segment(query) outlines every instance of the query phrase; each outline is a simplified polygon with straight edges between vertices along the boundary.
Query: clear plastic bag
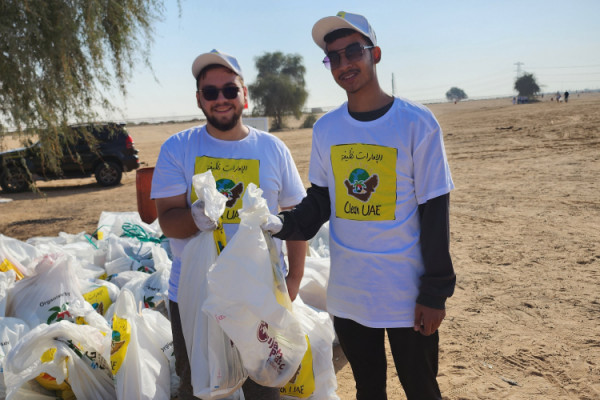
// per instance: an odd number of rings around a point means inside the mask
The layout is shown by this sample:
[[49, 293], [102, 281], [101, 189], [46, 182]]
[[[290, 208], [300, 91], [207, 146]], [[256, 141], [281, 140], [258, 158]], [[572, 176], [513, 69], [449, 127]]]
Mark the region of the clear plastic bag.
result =
[[[305, 335], [291, 308], [291, 302], [281, 272], [274, 268], [268, 246], [260, 226], [270, 213], [265, 200], [262, 197], [262, 191], [253, 184], [249, 184], [243, 199], [243, 207], [239, 212], [241, 222], [238, 230], [208, 272], [208, 297], [204, 303], [203, 310], [218, 322], [221, 327], [237, 346], [248, 374], [254, 381], [264, 386], [277, 387], [283, 386], [296, 372], [307, 348]], [[278, 263], [279, 257], [274, 256], [273, 261]]]
[[[201, 307], [208, 294], [206, 275], [211, 264], [216, 260], [218, 252], [213, 232], [202, 232], [189, 242], [183, 250], [180, 283], [178, 290], [178, 302], [183, 331], [190, 364], [194, 395], [206, 400], [221, 398], [235, 392], [243, 383], [247, 376], [237, 349], [215, 320], [209, 317], [202, 311]], [[217, 191], [213, 174], [209, 171], [193, 176], [193, 186], [199, 199], [205, 202], [205, 213], [214, 220], [218, 220], [224, 211], [227, 198]]]
[[86, 399], [116, 399], [113, 381], [107, 361], [101, 354], [106, 354], [111, 339], [105, 336], [96, 328], [86, 325], [77, 325], [67, 321], [61, 321], [50, 325], [40, 324], [23, 336], [7, 355], [5, 362], [5, 380], [7, 388], [7, 400], [17, 395], [18, 390], [30, 380], [42, 375], [47, 382], [52, 381], [58, 388], [66, 384], [77, 398]]
[[115, 378], [117, 398], [124, 400], [133, 399], [146, 400], [170, 400], [171, 387], [169, 362], [155, 338], [158, 328], [152, 324], [138, 311], [134, 296], [128, 289], [122, 289], [114, 307], [112, 339], [110, 360], [112, 372]]
[[68, 310], [68, 303], [77, 300], [84, 301], [80, 288], [80, 282], [75, 273], [76, 263], [74, 258], [65, 254], [45, 255], [35, 269], [35, 274], [18, 281], [10, 290], [7, 298], [6, 315], [22, 319], [32, 328], [42, 323], [49, 324], [63, 320], [73, 320]]
[[293, 303], [294, 312], [307, 334], [309, 342], [309, 347], [296, 374], [281, 390], [281, 399], [292, 400], [300, 399], [321, 400], [332, 400], [339, 399], [336, 393], [337, 383], [333, 361], [333, 343], [335, 335], [332, 320], [327, 312], [316, 310], [303, 302], [298, 296]]

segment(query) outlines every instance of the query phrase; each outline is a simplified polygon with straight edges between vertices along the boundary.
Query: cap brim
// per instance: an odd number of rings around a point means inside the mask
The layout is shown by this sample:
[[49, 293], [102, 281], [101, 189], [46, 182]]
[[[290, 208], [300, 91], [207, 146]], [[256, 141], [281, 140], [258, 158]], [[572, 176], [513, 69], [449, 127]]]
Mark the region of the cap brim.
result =
[[312, 31], [312, 36], [315, 43], [324, 51], [326, 51], [326, 44], [323, 38], [328, 34], [336, 30], [341, 29], [348, 28], [356, 31], [362, 33], [357, 27], [351, 24], [346, 20], [340, 17], [336, 16], [329, 16], [321, 19], [314, 24]]

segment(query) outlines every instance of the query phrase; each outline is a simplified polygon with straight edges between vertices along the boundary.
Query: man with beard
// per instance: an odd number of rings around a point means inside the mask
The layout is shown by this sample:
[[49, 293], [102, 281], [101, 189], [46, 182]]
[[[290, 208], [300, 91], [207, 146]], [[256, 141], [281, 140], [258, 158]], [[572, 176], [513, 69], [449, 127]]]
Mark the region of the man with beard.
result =
[[445, 301], [453, 293], [456, 279], [449, 251], [449, 193], [454, 187], [445, 153], [441, 128], [429, 109], [406, 99], [389, 95], [379, 86], [376, 68], [383, 56], [371, 25], [363, 15], [341, 12], [334, 16], [323, 18], [314, 25], [312, 32], [313, 39], [326, 55], [323, 61], [337, 84], [346, 92], [347, 102], [323, 116], [314, 126], [309, 176], [311, 184], [306, 198], [294, 209], [275, 216], [263, 227], [283, 239], [310, 239], [325, 221], [329, 220], [331, 270], [327, 290], [327, 311], [334, 316], [334, 326], [341, 346], [351, 366], [356, 383], [357, 399], [387, 400], [385, 339], [387, 335], [397, 374], [409, 400], [442, 399], [436, 377], [438, 369], [438, 329], [445, 316]]
[[[243, 194], [249, 183], [253, 182], [263, 190], [263, 196], [272, 212], [293, 208], [305, 195], [305, 190], [290, 152], [283, 142], [274, 136], [242, 124], [242, 112], [248, 100], [247, 88], [244, 84], [242, 71], [235, 57], [216, 50], [197, 56], [192, 65], [192, 72], [196, 82], [196, 99], [206, 118], [206, 124], [188, 129], [170, 136], [162, 146], [154, 171], [151, 195], [156, 201], [159, 222], [164, 234], [169, 238], [173, 259], [169, 285], [170, 310], [177, 372], [181, 379], [179, 399], [193, 399], [189, 361], [181, 326], [177, 295], [183, 248], [198, 232], [214, 230], [218, 223], [208, 218], [204, 212], [204, 204], [198, 200], [192, 188], [193, 175], [211, 170], [219, 191], [229, 198], [222, 218], [227, 238], [231, 238], [239, 227], [238, 211], [241, 207]], [[292, 300], [296, 297], [303, 273], [306, 248], [306, 241], [288, 241], [287, 245], [289, 266], [286, 279], [289, 293]], [[279, 399], [279, 389], [263, 387], [249, 379], [242, 385], [246, 400], [259, 399]], [[286, 268], [281, 251], [281, 241], [277, 240], [282, 265]]]

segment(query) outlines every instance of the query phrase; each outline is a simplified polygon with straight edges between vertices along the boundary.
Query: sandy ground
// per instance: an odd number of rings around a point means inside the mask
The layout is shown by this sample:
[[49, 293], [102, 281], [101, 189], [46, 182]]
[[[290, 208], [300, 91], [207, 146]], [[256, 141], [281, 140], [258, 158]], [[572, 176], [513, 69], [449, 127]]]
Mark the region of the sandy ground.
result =
[[[448, 315], [440, 329], [441, 345], [439, 382], [445, 399], [600, 399], [600, 94], [572, 95], [569, 103], [544, 102], [514, 106], [509, 99], [431, 105], [444, 130], [447, 153], [456, 186], [451, 202], [451, 249], [458, 278], [455, 294], [448, 302]], [[95, 231], [101, 211], [137, 211], [135, 173], [128, 173], [118, 187], [100, 189], [93, 178], [39, 183], [44, 195], [31, 193], [11, 194], [0, 193], [0, 197], [14, 201], [0, 204], [0, 233], [23, 240], [35, 236], [55, 236], [61, 231], [72, 233]], [[147, 126], [131, 126], [130, 130], [144, 166], [154, 166], [161, 144], [167, 136], [194, 124], [182, 123]], [[291, 130], [277, 133], [289, 146], [306, 184], [311, 138], [311, 130]], [[354, 384], [350, 368], [337, 346], [334, 353], [340, 396], [343, 400], [354, 398]], [[388, 390], [390, 400], [405, 398], [389, 359]]]

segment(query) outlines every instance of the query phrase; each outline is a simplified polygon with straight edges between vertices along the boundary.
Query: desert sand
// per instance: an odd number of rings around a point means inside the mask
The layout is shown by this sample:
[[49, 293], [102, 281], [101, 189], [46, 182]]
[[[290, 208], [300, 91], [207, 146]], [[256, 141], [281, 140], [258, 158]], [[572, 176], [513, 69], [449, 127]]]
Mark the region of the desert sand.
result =
[[[555, 103], [544, 97], [540, 103], [513, 105], [510, 99], [485, 100], [430, 105], [443, 129], [447, 153], [456, 188], [451, 195], [451, 250], [458, 279], [455, 294], [447, 301], [447, 317], [440, 329], [440, 361], [439, 382], [445, 399], [600, 399], [600, 94], [573, 94], [567, 103]], [[74, 233], [95, 231], [101, 211], [136, 211], [136, 172], [129, 172], [118, 187], [106, 188], [97, 187], [94, 178], [38, 183], [42, 193], [0, 194], [0, 198], [14, 200], [0, 205], [0, 233], [22, 240], [35, 236], [56, 236], [60, 232]], [[154, 166], [162, 142], [170, 135], [196, 123], [129, 126], [144, 167]], [[303, 179], [307, 185], [311, 133], [310, 129], [295, 129], [275, 133], [290, 147]], [[339, 347], [334, 347], [334, 358], [340, 399], [354, 399], [354, 383], [351, 371]], [[405, 398], [389, 358], [388, 395], [391, 400]]]

